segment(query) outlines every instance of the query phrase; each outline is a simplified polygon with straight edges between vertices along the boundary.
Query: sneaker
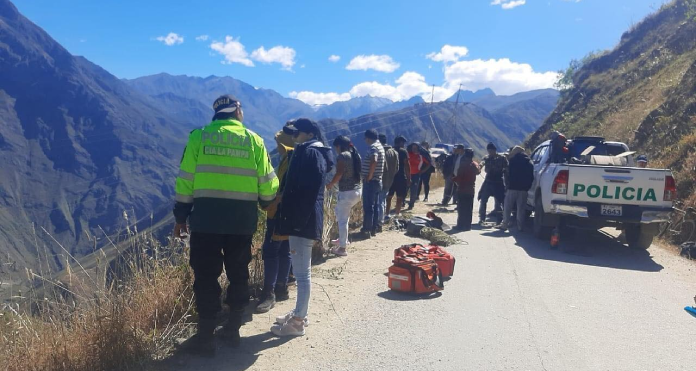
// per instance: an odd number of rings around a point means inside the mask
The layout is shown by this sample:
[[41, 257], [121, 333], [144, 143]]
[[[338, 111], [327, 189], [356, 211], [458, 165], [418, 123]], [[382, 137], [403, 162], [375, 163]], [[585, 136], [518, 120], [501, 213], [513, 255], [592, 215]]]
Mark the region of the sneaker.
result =
[[375, 230], [376, 233], [382, 233], [383, 231], [383, 227], [382, 225], [378, 225]]
[[508, 228], [508, 226], [504, 223], [502, 223], [498, 225], [497, 224], [496, 228], [502, 231], [506, 231]]
[[281, 337], [286, 336], [301, 336], [305, 335], [305, 326], [303, 322], [298, 320], [294, 318], [290, 318], [288, 321], [281, 325], [275, 325], [271, 327], [271, 331], [277, 336]]
[[348, 255], [345, 248], [338, 247], [340, 248], [337, 248], [332, 251], [335, 255], [339, 256], [344, 257]]
[[[289, 320], [294, 317], [294, 310], [291, 311], [281, 316], [276, 317], [276, 319], [275, 323], [279, 325], [281, 325], [285, 324]], [[305, 318], [304, 321], [304, 326], [307, 327], [309, 326], [309, 322], [307, 318]]]
[[425, 197], [423, 200], [423, 202], [428, 202], [428, 200], [429, 202], [428, 197]]
[[484, 227], [486, 224], [485, 220], [479, 220], [478, 225], [482, 227]]

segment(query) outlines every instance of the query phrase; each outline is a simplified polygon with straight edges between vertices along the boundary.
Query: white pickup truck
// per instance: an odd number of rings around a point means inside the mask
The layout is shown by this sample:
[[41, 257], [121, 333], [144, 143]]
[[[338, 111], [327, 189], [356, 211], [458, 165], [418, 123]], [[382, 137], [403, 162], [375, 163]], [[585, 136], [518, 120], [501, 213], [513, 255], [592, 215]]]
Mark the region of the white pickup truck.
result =
[[640, 168], [634, 167], [632, 154], [624, 143], [610, 142], [598, 137], [578, 137], [567, 143], [568, 152], [560, 162], [552, 153], [551, 141], [544, 142], [536, 148], [531, 157], [534, 164], [535, 179], [528, 196], [528, 206], [534, 213], [534, 234], [540, 238], [548, 238], [554, 228], [562, 232], [568, 228], [597, 229], [605, 227], [614, 227], [623, 230], [628, 245], [633, 248], [647, 249], [658, 232], [660, 223], [669, 220], [676, 195], [676, 184], [670, 170]]

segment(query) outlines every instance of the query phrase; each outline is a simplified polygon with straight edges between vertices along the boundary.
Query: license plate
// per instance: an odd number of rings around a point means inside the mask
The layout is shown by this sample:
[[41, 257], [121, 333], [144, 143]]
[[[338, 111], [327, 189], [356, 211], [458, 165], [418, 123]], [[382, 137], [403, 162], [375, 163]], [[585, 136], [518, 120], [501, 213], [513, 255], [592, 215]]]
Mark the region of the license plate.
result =
[[622, 206], [618, 205], [601, 205], [601, 215], [604, 216], [622, 216]]

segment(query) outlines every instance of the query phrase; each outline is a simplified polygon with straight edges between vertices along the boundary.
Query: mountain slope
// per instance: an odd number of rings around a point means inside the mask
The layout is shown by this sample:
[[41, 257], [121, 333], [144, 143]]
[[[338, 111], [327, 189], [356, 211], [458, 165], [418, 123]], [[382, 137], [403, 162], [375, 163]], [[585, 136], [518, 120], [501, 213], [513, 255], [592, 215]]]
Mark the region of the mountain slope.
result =
[[[403, 135], [410, 141], [421, 141], [426, 140], [432, 143], [437, 143], [437, 137], [433, 128], [434, 125], [444, 143], [463, 143], [474, 148], [478, 157], [484, 154], [487, 143], [491, 141], [495, 143], [501, 148], [507, 148], [522, 140], [524, 136], [510, 136], [499, 128], [491, 114], [484, 109], [472, 104], [456, 104], [452, 102], [441, 102], [430, 105], [422, 104], [392, 112], [365, 115], [348, 121], [327, 119], [320, 121], [327, 138], [333, 138], [339, 135], [348, 135], [360, 150], [364, 150], [363, 132], [368, 129], [375, 129], [380, 133], [386, 134], [390, 143], [396, 135]], [[457, 118], [453, 117], [456, 108]], [[434, 122], [430, 121], [430, 113]]]
[[529, 141], [533, 145], [545, 140], [552, 130], [558, 130], [571, 137], [577, 135], [601, 135], [608, 138], [627, 142], [632, 149], [645, 153], [653, 160], [651, 165], [670, 167], [677, 171], [677, 178], [682, 196], [693, 195], [696, 137], [694, 131], [696, 123], [696, 21], [686, 18], [687, 8], [685, 0], [679, 0], [668, 4], [624, 34], [616, 48], [588, 62], [573, 75], [573, 88], [564, 94], [556, 109]]
[[335, 102], [329, 105], [323, 106], [318, 109], [314, 115], [314, 118], [319, 119], [329, 118], [340, 119], [348, 119], [372, 113], [395, 103], [389, 99], [369, 96], [353, 98], [347, 101], [343, 101]]
[[[169, 213], [168, 206], [173, 196], [173, 178], [176, 173], [176, 164], [188, 131], [185, 124], [148, 103], [145, 97], [132, 90], [117, 78], [83, 58], [73, 56], [41, 29], [22, 16], [10, 1], [0, 0], [0, 122], [0, 223], [0, 263], [11, 263], [38, 271], [62, 269], [68, 254], [78, 257], [92, 251], [106, 240], [100, 226], [110, 235], [127, 223], [134, 224], [133, 216], [160, 218]], [[0, 264], [0, 274], [25, 276], [24, 271], [8, 271], [6, 264]], [[42, 227], [64, 246], [64, 251], [43, 231]], [[127, 210], [131, 217], [126, 223], [122, 214]]]
[[478, 90], [475, 92], [467, 90], [460, 90], [447, 99], [448, 102], [456, 102], [458, 98], [458, 102], [473, 102], [482, 98], [490, 96], [496, 96], [493, 90], [488, 88]]
[[188, 102], [184, 107], [193, 115], [184, 117], [196, 126], [202, 126], [208, 123], [213, 116], [212, 103], [221, 94], [232, 94], [241, 101], [245, 115], [245, 124], [269, 141], [277, 131], [288, 119], [302, 117], [313, 117], [314, 112], [310, 106], [298, 100], [284, 97], [271, 89], [258, 89], [242, 81], [229, 77], [210, 76], [205, 78], [185, 76], [174, 76], [164, 73], [148, 76], [130, 80], [124, 80], [129, 86], [146, 95], [170, 111], [180, 110], [176, 97], [182, 102]]
[[554, 109], [560, 94], [556, 89], [541, 89], [539, 90], [534, 90], [526, 92], [523, 92], [508, 96], [486, 95], [472, 100], [472, 102], [482, 107], [491, 112], [494, 112], [513, 104], [526, 101], [539, 100], [545, 101], [554, 100], [554, 106], [550, 110]]

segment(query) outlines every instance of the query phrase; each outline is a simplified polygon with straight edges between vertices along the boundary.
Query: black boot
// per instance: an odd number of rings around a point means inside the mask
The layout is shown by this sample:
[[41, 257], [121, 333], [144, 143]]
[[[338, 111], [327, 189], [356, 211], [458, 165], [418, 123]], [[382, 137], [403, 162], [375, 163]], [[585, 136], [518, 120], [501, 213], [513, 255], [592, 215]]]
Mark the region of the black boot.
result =
[[289, 299], [289, 291], [287, 285], [277, 284], [274, 290], [276, 302], [284, 301]]
[[240, 330], [244, 313], [244, 309], [236, 309], [238, 310], [231, 309], [229, 313], [228, 320], [219, 331], [219, 336], [227, 343], [233, 347], [238, 347], [241, 341]]
[[214, 333], [216, 326], [216, 319], [200, 319], [198, 325], [198, 329], [196, 334], [182, 344], [181, 350], [196, 355], [208, 357], [214, 357], [216, 349], [214, 339]]
[[274, 291], [269, 289], [264, 289], [264, 290], [260, 298], [260, 301], [256, 307], [255, 313], [266, 313], [273, 309], [275, 305], [276, 301], [276, 297]]

